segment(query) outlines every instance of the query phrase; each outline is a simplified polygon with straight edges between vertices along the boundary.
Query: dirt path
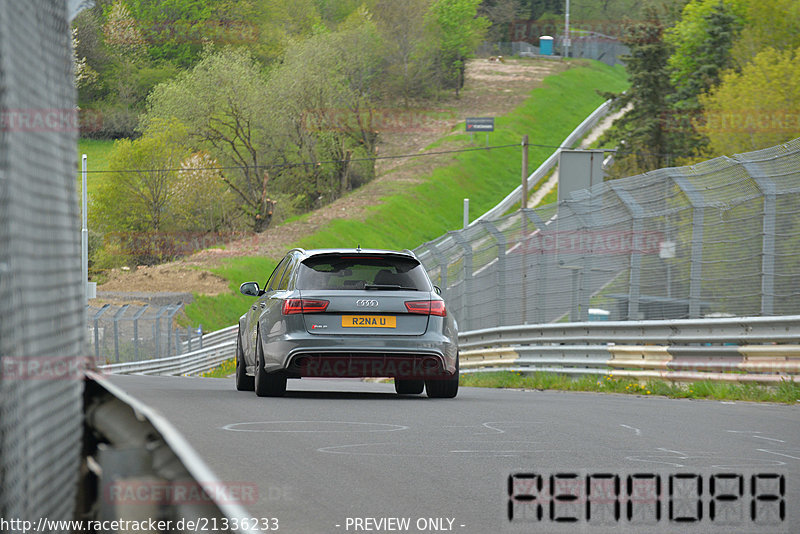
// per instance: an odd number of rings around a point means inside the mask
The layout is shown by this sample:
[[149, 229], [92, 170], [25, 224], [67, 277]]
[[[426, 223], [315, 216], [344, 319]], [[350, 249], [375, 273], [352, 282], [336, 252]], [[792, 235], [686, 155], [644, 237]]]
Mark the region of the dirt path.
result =
[[[418, 159], [384, 159], [377, 162], [376, 177], [373, 181], [297, 221], [270, 228], [264, 232], [226, 244], [225, 249], [207, 249], [175, 262], [149, 267], [132, 267], [128, 270], [111, 270], [106, 282], [97, 287], [101, 301], [104, 292], [167, 292], [189, 292], [212, 295], [229, 291], [226, 281], [206, 270], [218, 266], [223, 258], [250, 255], [264, 255], [279, 259], [292, 244], [324, 227], [332, 220], [341, 218], [364, 220], [368, 207], [380, 204], [380, 199], [414, 185], [438, 165], [449, 164], [449, 158], [425, 157], [421, 165]], [[540, 86], [545, 77], [565, 69], [565, 65], [555, 60], [510, 59], [502, 63], [477, 58], [468, 63], [465, 89], [458, 100], [452, 98], [424, 106], [426, 111], [437, 110], [439, 119], [431, 120], [429, 112], [422, 116], [411, 107], [409, 113], [392, 111], [380, 130], [379, 156], [417, 153], [452, 130], [468, 116], [498, 116], [506, 114], [521, 104], [533, 89]]]

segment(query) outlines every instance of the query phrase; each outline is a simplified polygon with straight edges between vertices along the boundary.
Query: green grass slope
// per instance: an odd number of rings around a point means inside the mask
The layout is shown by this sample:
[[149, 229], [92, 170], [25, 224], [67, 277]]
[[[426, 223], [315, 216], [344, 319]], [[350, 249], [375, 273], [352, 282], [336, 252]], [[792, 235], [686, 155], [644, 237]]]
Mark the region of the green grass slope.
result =
[[[461, 227], [463, 198], [470, 198], [470, 208], [474, 218], [493, 207], [520, 183], [521, 149], [515, 147], [453, 154], [449, 165], [434, 170], [423, 184], [405, 192], [383, 199], [383, 204], [374, 207], [371, 215], [364, 221], [342, 219], [331, 222], [328, 227], [300, 241], [297, 245], [306, 248], [353, 246], [376, 248], [414, 248], [447, 232]], [[495, 119], [495, 132], [490, 134], [490, 145], [520, 144], [523, 135], [527, 134], [532, 145], [529, 149], [529, 170], [533, 170], [546, 159], [571, 131], [603, 101], [596, 91], [623, 91], [627, 86], [626, 74], [621, 65], [613, 68], [601, 63], [585, 61], [582, 65], [545, 79], [543, 87], [533, 90], [525, 103], [508, 115]], [[432, 145], [428, 150], [443, 150], [469, 147], [470, 135], [464, 133], [449, 136]], [[475, 142], [485, 143], [483, 134], [477, 134]]]

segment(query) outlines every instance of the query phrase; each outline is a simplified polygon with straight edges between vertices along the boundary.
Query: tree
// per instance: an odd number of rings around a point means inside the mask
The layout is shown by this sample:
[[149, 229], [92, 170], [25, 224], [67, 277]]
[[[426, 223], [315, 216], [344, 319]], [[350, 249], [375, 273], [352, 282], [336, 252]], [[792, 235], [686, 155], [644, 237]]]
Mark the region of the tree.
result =
[[671, 80], [676, 90], [676, 101], [692, 100], [719, 82], [720, 73], [733, 65], [731, 49], [743, 23], [738, 2], [730, 0], [697, 0], [686, 5], [681, 19], [676, 25], [665, 32], [665, 40], [674, 50], [669, 59]]
[[484, 17], [477, 17], [477, 8], [481, 0], [433, 0], [426, 17], [427, 22], [436, 39], [436, 48], [440, 56], [441, 76], [445, 87], [454, 88], [457, 98], [465, 80], [465, 61], [473, 55], [476, 48], [482, 41], [490, 24], [489, 20]]
[[650, 10], [648, 19], [637, 22], [628, 22], [623, 32], [623, 41], [630, 49], [630, 54], [623, 58], [632, 85], [625, 93], [617, 95], [606, 95], [615, 98], [615, 106], [622, 108], [632, 103], [633, 108], [614, 123], [614, 134], [621, 139], [620, 150], [613, 168], [615, 175], [625, 176], [659, 168], [670, 163], [669, 155], [672, 150], [668, 126], [664, 120], [668, 97], [672, 91], [667, 65], [670, 50], [663, 39], [663, 27], [654, 10]]
[[130, 232], [142, 232], [168, 229], [171, 223], [170, 205], [172, 185], [177, 175], [177, 169], [189, 152], [187, 144], [188, 137], [186, 127], [176, 121], [153, 120], [138, 140], [121, 139], [115, 142], [109, 161], [110, 179], [106, 181], [95, 196], [92, 213], [105, 231]]
[[434, 81], [431, 75], [435, 58], [426, 45], [431, 38], [430, 33], [424, 22], [429, 0], [378, 0], [373, 9], [378, 30], [382, 37], [382, 54], [385, 60], [385, 78], [381, 83], [388, 97], [397, 96], [401, 97], [404, 105], [408, 106], [412, 98], [425, 95], [433, 87]]
[[708, 140], [694, 128], [695, 120], [701, 112], [698, 96], [708, 91], [719, 83], [721, 73], [733, 65], [731, 49], [742, 25], [742, 19], [736, 12], [742, 10], [735, 0], [697, 0], [686, 5], [680, 22], [666, 32], [666, 40], [674, 49], [669, 59], [670, 76], [676, 92], [668, 96], [670, 133], [673, 141], [673, 149], [681, 155], [696, 155], [704, 150]]
[[511, 24], [516, 20], [521, 9], [521, 4], [520, 0], [484, 0], [479, 7], [479, 12], [489, 20], [491, 24], [487, 31], [487, 41], [495, 43], [508, 41], [512, 40], [510, 33]]
[[738, 0], [744, 5], [740, 8], [744, 21], [742, 31], [733, 48], [732, 55], [738, 68], [742, 68], [764, 49], [771, 48], [781, 51], [794, 49], [800, 46], [800, 3], [795, 0]]
[[723, 76], [721, 83], [707, 94], [699, 96], [703, 109], [703, 123], [697, 126], [709, 139], [709, 147], [712, 155], [739, 153], [760, 149], [782, 143], [800, 135], [797, 119], [800, 114], [800, 49], [780, 51], [768, 47], [757, 55], [740, 72], [730, 71]]
[[235, 229], [237, 225], [236, 200], [229, 187], [225, 184], [222, 172], [216, 159], [205, 152], [199, 151], [190, 155], [182, 161], [175, 180], [171, 182], [170, 192], [173, 217], [177, 228], [183, 231], [204, 232], [216, 232]]
[[260, 232], [268, 226], [273, 213], [274, 203], [268, 193], [269, 176], [261, 166], [265, 163], [263, 146], [268, 143], [268, 112], [265, 103], [269, 100], [266, 85], [267, 81], [252, 57], [244, 50], [231, 47], [226, 47], [216, 52], [211, 48], [206, 49], [201, 60], [194, 68], [175, 79], [157, 86], [148, 99], [148, 110], [144, 120], [145, 126], [154, 120], [174, 117], [186, 124], [195, 146], [208, 149], [224, 166], [237, 167], [223, 174], [223, 180], [240, 197], [240, 208], [251, 220], [254, 231]]
[[375, 104], [380, 96], [380, 86], [383, 69], [380, 38], [368, 12], [360, 11], [341, 24], [339, 31], [318, 34], [288, 51], [282, 64], [272, 71], [268, 82], [269, 108], [275, 111], [271, 125], [282, 135], [269, 137], [268, 144], [274, 161], [282, 164], [271, 174], [277, 191], [294, 196], [294, 203], [302, 209], [312, 209], [333, 200], [341, 194], [343, 178], [349, 177], [352, 183], [366, 182], [374, 176], [374, 163], [366, 160], [359, 165], [348, 163], [347, 152], [351, 153], [353, 160], [375, 157], [378, 137], [373, 122]]

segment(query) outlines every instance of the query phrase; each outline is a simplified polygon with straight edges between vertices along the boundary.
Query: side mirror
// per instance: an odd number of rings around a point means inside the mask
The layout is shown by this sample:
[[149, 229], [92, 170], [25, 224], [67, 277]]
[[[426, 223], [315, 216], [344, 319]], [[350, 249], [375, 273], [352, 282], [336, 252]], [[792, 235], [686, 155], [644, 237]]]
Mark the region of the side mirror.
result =
[[434, 285], [433, 288], [436, 293], [441, 296], [442, 292], [441, 288], [438, 286]]
[[257, 282], [245, 282], [240, 285], [240, 293], [247, 296], [253, 296], [255, 297], [260, 296], [261, 292]]

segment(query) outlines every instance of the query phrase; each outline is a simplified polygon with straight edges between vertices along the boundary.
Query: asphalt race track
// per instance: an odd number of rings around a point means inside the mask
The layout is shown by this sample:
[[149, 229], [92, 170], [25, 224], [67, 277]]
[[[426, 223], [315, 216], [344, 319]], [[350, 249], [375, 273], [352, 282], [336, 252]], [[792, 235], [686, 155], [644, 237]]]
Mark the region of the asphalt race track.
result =
[[[356, 380], [291, 380], [285, 398], [257, 398], [254, 393], [235, 392], [232, 379], [128, 376], [110, 376], [112, 382], [164, 414], [187, 439], [223, 483], [255, 487], [257, 496], [243, 504], [255, 517], [278, 518], [281, 533], [394, 532], [703, 532], [747, 533], [800, 532], [800, 406], [576, 393], [462, 388], [455, 400], [396, 395], [391, 384], [364, 383]], [[586, 497], [588, 486], [606, 488], [605, 499]], [[558, 498], [547, 498], [547, 488], [555, 488]]]

